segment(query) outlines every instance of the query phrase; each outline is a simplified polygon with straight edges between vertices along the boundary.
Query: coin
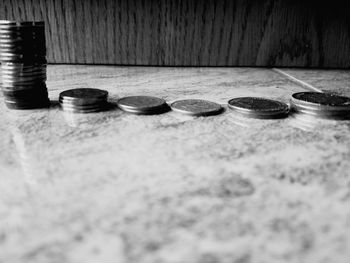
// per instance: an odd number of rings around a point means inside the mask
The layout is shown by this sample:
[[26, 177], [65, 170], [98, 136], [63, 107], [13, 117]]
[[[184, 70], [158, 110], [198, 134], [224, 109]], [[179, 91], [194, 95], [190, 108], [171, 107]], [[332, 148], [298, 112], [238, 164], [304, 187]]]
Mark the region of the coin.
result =
[[181, 100], [173, 102], [171, 105], [172, 110], [188, 115], [195, 116], [206, 116], [215, 115], [221, 113], [223, 109], [221, 105], [213, 102], [204, 100], [196, 99], [187, 99], [185, 100]]
[[41, 67], [46, 67], [47, 64], [45, 63], [38, 63], [34, 62], [30, 63], [23, 63], [9, 62], [5, 62], [1, 64], [1, 67], [14, 68], [24, 68]]
[[292, 95], [291, 103], [296, 106], [307, 107], [315, 109], [336, 110], [342, 109], [346, 110], [350, 110], [350, 98], [348, 97], [331, 94], [327, 93], [309, 92], [300, 92]]
[[3, 74], [2, 76], [2, 80], [5, 81], [12, 81], [16, 82], [29, 81], [38, 81], [40, 80], [45, 81], [46, 79], [46, 73], [36, 73], [34, 74], [19, 75], [13, 74], [14, 75], [7, 74]]
[[292, 95], [291, 102], [292, 108], [295, 113], [307, 115], [317, 118], [330, 119], [350, 119], [350, 98], [333, 94], [326, 93], [312, 92], [300, 92]]
[[289, 111], [289, 107], [287, 104], [277, 101], [263, 98], [255, 97], [238, 97], [240, 98], [235, 98], [228, 101], [228, 107], [238, 113], [244, 116], [254, 118], [264, 119], [268, 119], [281, 118], [286, 117]]
[[89, 88], [80, 88], [76, 89], [72, 89], [64, 91], [60, 93], [59, 98], [61, 100], [78, 102], [85, 103], [90, 103], [97, 102], [102, 100], [106, 100], [108, 95], [108, 92], [104, 90]]
[[10, 76], [14, 77], [16, 76], [20, 77], [22, 76], [24, 77], [38, 75], [46, 75], [46, 69], [26, 70], [28, 71], [20, 70], [16, 70], [2, 69], [1, 71], [1, 75], [6, 76]]
[[120, 99], [117, 101], [118, 107], [122, 110], [126, 112], [137, 114], [159, 114], [164, 112], [168, 110], [168, 106], [164, 100], [160, 98], [149, 96], [129, 96]]
[[61, 92], [59, 96], [59, 100], [61, 107], [64, 111], [75, 113], [88, 113], [101, 111], [105, 109], [107, 104], [108, 92], [104, 90], [87, 88], [82, 88], [78, 89], [74, 89], [68, 90]]
[[63, 111], [71, 113], [96, 113], [101, 111], [104, 109], [99, 108], [87, 110], [80, 110], [70, 109], [66, 109], [62, 108], [63, 110]]
[[10, 103], [5, 101], [5, 105], [10, 109], [27, 110], [31, 109], [48, 108], [50, 105], [50, 101], [40, 103], [28, 104], [24, 104]]
[[32, 78], [34, 79], [26, 80], [22, 80], [24, 79], [18, 80], [14, 80], [2, 79], [2, 86], [7, 87], [9, 87], [14, 86], [12, 87], [19, 86], [33, 86], [37, 85], [39, 80], [43, 82], [46, 80], [44, 79], [40, 79]]
[[106, 105], [105, 103], [101, 103], [93, 105], [85, 106], [86, 105], [82, 106], [72, 105], [62, 104], [62, 103], [60, 104], [63, 109], [81, 110], [88, 110], [95, 109], [100, 108], [98, 109], [105, 107]]
[[11, 92], [11, 91], [15, 92], [28, 90], [39, 89], [47, 89], [45, 83], [43, 82], [40, 83], [36, 82], [36, 83], [29, 85], [22, 85], [6, 84], [2, 83], [1, 86], [1, 90], [4, 92]]

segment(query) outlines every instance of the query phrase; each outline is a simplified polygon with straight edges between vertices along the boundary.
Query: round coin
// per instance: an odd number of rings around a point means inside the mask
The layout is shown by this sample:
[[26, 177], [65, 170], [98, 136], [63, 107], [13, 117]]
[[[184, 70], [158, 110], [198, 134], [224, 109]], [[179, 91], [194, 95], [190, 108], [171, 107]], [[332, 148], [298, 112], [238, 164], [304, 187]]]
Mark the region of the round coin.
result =
[[2, 75], [7, 75], [19, 77], [33, 76], [36, 75], [45, 75], [46, 73], [46, 69], [38, 70], [27, 71], [19, 70], [14, 70], [2, 69], [1, 72]]
[[65, 108], [61, 108], [63, 111], [73, 113], [92, 113], [99, 112], [103, 110], [103, 108], [99, 107], [97, 107], [93, 109], [75, 109]]
[[240, 98], [235, 98], [228, 101], [228, 107], [238, 113], [247, 117], [263, 119], [277, 118], [281, 118], [286, 117], [289, 111], [289, 107], [287, 104], [277, 101], [263, 98], [255, 97], [238, 97]]
[[20, 105], [8, 103], [5, 102], [5, 106], [6, 105], [8, 109], [15, 110], [30, 110], [46, 108], [50, 107], [50, 103], [41, 104], [25, 105]]
[[2, 91], [11, 92], [16, 92], [23, 91], [23, 92], [28, 90], [39, 89], [43, 89], [47, 90], [45, 83], [35, 83], [32, 85], [20, 85], [6, 84], [2, 83], [1, 88]]
[[78, 109], [88, 109], [100, 107], [105, 107], [107, 105], [107, 101], [102, 101], [97, 103], [91, 104], [79, 105], [71, 103], [64, 102], [60, 101], [60, 103], [61, 107], [65, 108]]
[[80, 88], [76, 89], [72, 89], [64, 91], [59, 94], [59, 100], [62, 101], [68, 101], [82, 103], [82, 105], [101, 101], [102, 100], [106, 100], [108, 96], [108, 92], [104, 90], [89, 88]]
[[173, 102], [171, 105], [172, 110], [188, 115], [195, 116], [206, 116], [215, 115], [221, 113], [223, 109], [221, 105], [213, 102], [204, 100], [196, 99], [187, 99], [185, 100], [181, 100]]
[[122, 110], [126, 112], [137, 114], [159, 114], [164, 112], [168, 110], [168, 106], [165, 101], [165, 100], [157, 97], [147, 96], [128, 96], [130, 97], [126, 97], [122, 98], [117, 101], [118, 107]]
[[44, 22], [45, 21], [21, 21], [23, 22], [18, 21], [4, 20], [0, 20], [0, 27], [3, 28], [20, 27], [41, 27], [45, 25]]
[[350, 99], [349, 97], [334, 95], [334, 94], [314, 92], [300, 92], [298, 93], [294, 93], [292, 96], [291, 102], [296, 108], [300, 107], [304, 108], [308, 108], [318, 110], [350, 110]]
[[25, 81], [42, 80], [46, 80], [46, 73], [36, 73], [32, 74], [29, 73], [25, 74], [21, 74], [23, 75], [15, 74], [2, 74], [2, 80], [17, 81], [15, 82]]

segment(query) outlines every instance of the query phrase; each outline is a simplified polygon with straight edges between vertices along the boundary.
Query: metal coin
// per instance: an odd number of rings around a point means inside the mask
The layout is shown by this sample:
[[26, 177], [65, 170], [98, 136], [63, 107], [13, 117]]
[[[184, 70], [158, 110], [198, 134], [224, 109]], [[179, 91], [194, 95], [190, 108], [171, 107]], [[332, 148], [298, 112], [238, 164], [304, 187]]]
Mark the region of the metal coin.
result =
[[316, 114], [320, 113], [321, 114], [326, 114], [324, 113], [331, 114], [345, 114], [348, 112], [350, 112], [350, 107], [344, 106], [335, 107], [323, 106], [314, 106], [298, 104], [291, 102], [291, 107], [292, 107], [294, 111], [298, 111], [308, 112], [312, 113], [313, 112]]
[[325, 93], [311, 92], [299, 92], [301, 93], [296, 93], [292, 95], [291, 103], [296, 107], [308, 108], [312, 109], [321, 110], [350, 110], [350, 98], [348, 97], [340, 96], [332, 94]]
[[171, 105], [172, 110], [185, 114], [193, 116], [206, 116], [215, 115], [221, 113], [223, 109], [221, 105], [213, 102], [204, 100], [196, 99], [188, 99], [186, 100], [181, 100], [173, 102]]
[[5, 47], [11, 48], [15, 47], [28, 48], [34, 47], [41, 48], [46, 47], [46, 43], [44, 39], [35, 39], [15, 38], [8, 38], [0, 37], [0, 47], [7, 48]]
[[1, 64], [1, 67], [16, 68], [28, 68], [37, 67], [41, 67], [45, 66], [46, 68], [47, 64], [45, 63], [21, 63], [9, 62], [5, 62]]
[[38, 67], [43, 66], [47, 66], [47, 63], [21, 63], [9, 62], [5, 62], [1, 64], [2, 68], [3, 66], [10, 67], [23, 68], [30, 67], [34, 67], [34, 66]]
[[145, 113], [146, 114], [151, 114], [152, 112], [156, 113], [160, 110], [167, 108], [167, 104], [166, 104], [165, 100], [164, 100], [160, 98], [149, 96], [128, 96], [130, 97], [125, 97], [120, 99], [117, 101], [118, 107], [124, 111], [141, 114]]
[[23, 94], [24, 96], [28, 94], [36, 93], [47, 92], [47, 90], [46, 85], [43, 85], [39, 86], [28, 88], [24, 90], [18, 90], [8, 89], [1, 87], [1, 89], [4, 95], [12, 95], [14, 96]]
[[59, 98], [59, 102], [63, 105], [65, 105], [75, 107], [86, 107], [100, 105], [105, 104], [107, 103], [107, 99], [105, 98], [92, 101], [84, 101], [80, 100], [76, 101], [68, 100], [68, 101], [64, 99]]
[[2, 84], [2, 90], [11, 91], [17, 91], [33, 89], [38, 87], [38, 84], [34, 83], [35, 84], [17, 84], [19, 85], [14, 84], [10, 85], [11, 84]]
[[43, 26], [45, 24], [44, 21], [22, 21], [6, 20], [0, 20], [0, 24], [1, 26], [6, 25], [24, 26]]
[[39, 82], [45, 82], [46, 78], [42, 77], [39, 78], [35, 77], [35, 78], [26, 79], [20, 78], [22, 79], [6, 79], [2, 78], [2, 84], [5, 85], [29, 85], [35, 84]]
[[16, 70], [9, 70], [3, 69], [1, 70], [1, 74], [2, 76], [11, 77], [30, 77], [40, 75], [46, 75], [46, 70], [34, 70], [30, 71]]
[[294, 116], [307, 116], [307, 118], [312, 119], [320, 119], [339, 120], [350, 120], [350, 112], [335, 113], [331, 112], [314, 112], [306, 111], [300, 110], [302, 111], [297, 110], [299, 111], [294, 111]]
[[167, 105], [165, 105], [162, 107], [150, 110], [138, 110], [128, 109], [124, 109], [120, 107], [119, 108], [124, 111], [130, 113], [137, 115], [152, 115], [161, 114], [166, 112], [169, 111], [169, 106]]
[[240, 97], [232, 99], [228, 102], [228, 107], [238, 113], [247, 117], [264, 119], [275, 118], [281, 118], [286, 117], [289, 111], [289, 106], [285, 103], [273, 100], [263, 98], [255, 97]]
[[24, 76], [29, 76], [41, 74], [42, 75], [46, 74], [46, 69], [34, 70], [29, 71], [17, 70], [13, 70], [3, 69], [1, 70], [2, 75], [18, 76], [19, 77]]
[[6, 58], [11, 59], [34, 59], [36, 60], [41, 59], [45, 59], [45, 55], [31, 54], [22, 54], [6, 53], [2, 52], [1, 54], [0, 52], [0, 57], [4, 59]]
[[104, 106], [99, 106], [84, 108], [67, 107], [61, 105], [61, 108], [65, 111], [101, 111], [106, 109], [106, 107]]
[[44, 30], [45, 28], [45, 26], [43, 25], [6, 25], [0, 24], [0, 30], [6, 31], [5, 30], [11, 31], [18, 30], [22, 31], [27, 30], [29, 31], [34, 30]]
[[47, 80], [44, 78], [35, 78], [31, 79], [18, 79], [12, 80], [6, 79], [2, 79], [2, 86], [5, 86], [10, 87], [11, 85], [14, 86], [33, 86], [37, 84], [39, 82], [44, 82]]
[[349, 119], [350, 114], [350, 110], [329, 110], [331, 111], [324, 110], [318, 110], [301, 108], [299, 107], [297, 108], [293, 105], [292, 104], [292, 109], [294, 113], [306, 115], [316, 118], [327, 119]]
[[0, 46], [13, 45], [18, 45], [23, 47], [30, 46], [41, 46], [46, 45], [45, 38], [43, 37], [36, 37], [30, 36], [32, 37], [18, 36], [12, 36], [6, 35], [2, 34], [4, 35], [0, 35]]
[[28, 94], [27, 96], [21, 95], [17, 95], [15, 96], [11, 95], [11, 96], [3, 94], [4, 98], [9, 101], [20, 102], [26, 103], [25, 102], [39, 101], [37, 100], [41, 101], [45, 99], [48, 99], [48, 93], [46, 92], [41, 92], [43, 93]]
[[46, 89], [46, 87], [45, 83], [37, 83], [36, 81], [36, 83], [29, 85], [22, 85], [4, 84], [2, 82], [1, 89], [3, 92], [5, 91], [9, 92], [13, 91], [13, 92], [29, 90], [35, 89], [39, 89], [44, 88]]
[[42, 95], [40, 96], [33, 97], [27, 98], [19, 98], [7, 97], [3, 97], [5, 98], [5, 102], [10, 103], [14, 103], [14, 104], [26, 106], [27, 105], [33, 105], [41, 104], [48, 101], [48, 96]]
[[98, 107], [94, 109], [81, 110], [73, 109], [62, 108], [63, 111], [73, 113], [92, 113], [99, 112], [103, 110], [103, 108]]
[[83, 104], [87, 104], [101, 101], [102, 100], [107, 100], [108, 94], [108, 92], [104, 90], [89, 88], [80, 88], [76, 89], [73, 89], [64, 91], [59, 94], [59, 100], [61, 100], [79, 102]]
[[0, 61], [5, 62], [7, 62], [28, 63], [32, 61], [33, 62], [41, 63], [45, 63], [47, 62], [45, 57], [17, 57], [1, 56], [0, 54]]
[[13, 103], [9, 103], [5, 101], [5, 105], [10, 109], [24, 110], [37, 109], [44, 108], [48, 108], [50, 105], [50, 101], [45, 102], [36, 104], [27, 104], [25, 105]]
[[27, 58], [29, 57], [23, 58], [19, 58], [3, 57], [0, 56], [0, 59], [1, 63], [6, 62], [24, 63], [26, 63], [27, 64], [32, 61], [34, 63], [45, 63], [47, 62], [46, 58]]
[[98, 100], [95, 102], [86, 103], [82, 103], [82, 101], [68, 101], [64, 99], [59, 99], [59, 101], [60, 105], [66, 107], [81, 108], [98, 107], [103, 106], [107, 104], [107, 100], [105, 99]]
[[27, 81], [32, 81], [36, 80], [45, 81], [46, 79], [46, 73], [35, 73], [33, 74], [28, 74], [20, 76], [19, 75], [11, 74], [3, 74], [2, 76], [2, 80], [9, 81], [14, 81], [18, 82]]
[[46, 72], [46, 66], [44, 67], [33, 66], [29, 67], [15, 67], [5, 66], [4, 63], [1, 67], [2, 72], [10, 73], [10, 74], [14, 73], [14, 74], [19, 73], [23, 73], [40, 72]]
[[44, 29], [42, 32], [36, 31], [32, 31], [14, 30], [8, 30], [0, 29], [0, 38], [11, 38], [13, 39], [18, 38], [32, 41], [36, 39], [42, 39], [45, 37], [44, 33]]
[[42, 54], [46, 52], [46, 47], [43, 45], [30, 45], [28, 44], [24, 46], [19, 45], [15, 44], [11, 45], [7, 44], [2, 44], [4, 45], [0, 45], [0, 52], [3, 53], [29, 53], [31, 52], [33, 54]]

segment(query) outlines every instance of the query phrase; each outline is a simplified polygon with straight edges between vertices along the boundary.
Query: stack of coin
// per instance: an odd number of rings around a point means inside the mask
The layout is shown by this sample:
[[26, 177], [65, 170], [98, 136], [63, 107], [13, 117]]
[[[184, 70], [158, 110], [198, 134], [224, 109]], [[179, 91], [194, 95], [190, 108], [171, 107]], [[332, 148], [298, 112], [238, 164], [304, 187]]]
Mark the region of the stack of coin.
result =
[[207, 116], [216, 115], [222, 112], [223, 109], [221, 105], [210, 101], [197, 99], [187, 99], [185, 100], [179, 100], [172, 103], [171, 106], [172, 110], [187, 115], [199, 117], [200, 116]]
[[29, 109], [46, 107], [50, 105], [46, 85], [46, 50], [44, 22], [20, 22], [0, 20], [0, 55], [2, 82], [1, 86], [7, 107], [13, 109]]
[[73, 89], [64, 91], [60, 93], [59, 97], [59, 101], [61, 106], [64, 111], [76, 113], [89, 113], [101, 111], [107, 108], [107, 104], [108, 92], [104, 90], [88, 88], [81, 88], [77, 89]]
[[169, 110], [169, 106], [167, 104], [163, 99], [155, 97], [149, 96], [128, 96], [130, 97], [125, 97], [118, 100], [118, 107], [122, 110], [129, 113], [147, 115], [160, 114], [165, 112]]
[[313, 117], [329, 119], [350, 119], [350, 98], [333, 94], [316, 92], [300, 92], [292, 95], [291, 101], [291, 105], [294, 112], [304, 114]]
[[273, 100], [263, 98], [255, 97], [238, 97], [240, 98], [235, 98], [228, 101], [228, 106], [230, 109], [243, 116], [251, 118], [264, 119], [270, 119], [283, 118], [287, 116], [289, 111], [289, 106], [285, 103]]

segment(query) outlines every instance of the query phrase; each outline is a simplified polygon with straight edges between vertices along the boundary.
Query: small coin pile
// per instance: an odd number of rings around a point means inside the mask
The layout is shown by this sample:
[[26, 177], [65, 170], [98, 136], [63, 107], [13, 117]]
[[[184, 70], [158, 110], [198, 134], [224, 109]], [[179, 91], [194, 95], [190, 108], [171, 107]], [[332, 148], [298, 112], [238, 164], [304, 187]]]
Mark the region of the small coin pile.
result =
[[272, 119], [283, 118], [287, 116], [289, 111], [289, 106], [285, 103], [273, 100], [263, 98], [255, 97], [238, 97], [240, 98], [235, 98], [228, 101], [228, 107], [232, 110], [241, 115], [245, 117], [261, 119]]
[[64, 91], [59, 94], [59, 101], [62, 109], [67, 112], [78, 113], [87, 113], [98, 112], [106, 109], [107, 106], [108, 92], [104, 90], [88, 88], [79, 88], [77, 89], [72, 89]]
[[307, 115], [311, 117], [323, 118], [328, 119], [349, 119], [350, 113], [350, 98], [333, 94], [316, 92], [300, 92], [292, 95], [291, 102], [291, 106], [294, 112]]
[[119, 108], [124, 111], [130, 113], [142, 115], [147, 115], [160, 114], [168, 111], [169, 107], [165, 100], [160, 98], [149, 96], [128, 96], [130, 97], [126, 97], [119, 99], [117, 103]]
[[172, 103], [171, 106], [172, 110], [180, 113], [192, 116], [207, 116], [216, 115], [222, 112], [223, 109], [221, 105], [210, 101], [197, 99], [188, 99], [184, 100], [179, 100]]
[[30, 109], [48, 107], [50, 103], [45, 82], [46, 80], [46, 54], [45, 31], [44, 22], [20, 22], [0, 20], [0, 57], [2, 82], [1, 87], [7, 107], [11, 109]]

